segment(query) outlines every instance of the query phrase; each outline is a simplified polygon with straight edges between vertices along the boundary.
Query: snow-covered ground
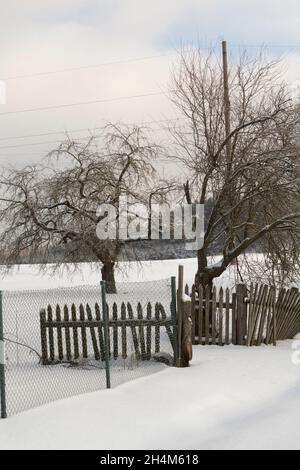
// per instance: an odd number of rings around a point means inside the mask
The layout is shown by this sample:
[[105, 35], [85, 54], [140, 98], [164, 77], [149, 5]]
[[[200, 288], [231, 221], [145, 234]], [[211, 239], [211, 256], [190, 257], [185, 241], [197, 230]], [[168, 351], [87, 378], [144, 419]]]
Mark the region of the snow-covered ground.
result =
[[[299, 433], [300, 419], [300, 367], [292, 363], [292, 341], [280, 342], [277, 348], [263, 346], [258, 348], [198, 346], [194, 348], [194, 358], [189, 369], [170, 368], [161, 364], [151, 370], [151, 374], [144, 378], [142, 369], [135, 371], [136, 380], [124, 384], [115, 388], [76, 396], [27, 411], [6, 420], [0, 420], [0, 449], [16, 448], [35, 449], [41, 448], [52, 449], [62, 448], [127, 449], [147, 448], [176, 449], [300, 449]], [[95, 286], [82, 288], [82, 292], [90, 293], [99, 283], [99, 270], [93, 270], [90, 264], [84, 264], [81, 271], [72, 275], [63, 273], [41, 275], [37, 267], [23, 266], [0, 279], [1, 289], [8, 291], [4, 296], [4, 303], [11, 295], [25, 306], [24, 298], [33, 298], [24, 290], [37, 289], [46, 289], [50, 297], [57, 294], [48, 290], [64, 286], [62, 293], [75, 286]], [[132, 282], [132, 296], [137, 282], [167, 279], [177, 274], [178, 264], [184, 264], [185, 282], [192, 284], [196, 267], [196, 259], [123, 264], [117, 275], [118, 282]], [[82, 392], [96, 390], [98, 381], [99, 389], [105, 385], [98, 372], [83, 372], [72, 370], [67, 374], [73, 374], [77, 385], [75, 393], [80, 393], [78, 383], [86, 384], [85, 374], [89, 374], [91, 389], [83, 385]], [[233, 287], [235, 283], [234, 266], [230, 268], [216, 283]], [[28, 397], [32, 389], [27, 371], [21, 382], [29, 386]], [[35, 404], [44, 403], [46, 397], [41, 395]], [[69, 395], [67, 388], [65, 395], [53, 395], [53, 399]], [[31, 325], [26, 332], [31, 338], [33, 329]], [[119, 377], [114, 386], [128, 379]], [[124, 292], [128, 295], [130, 287], [124, 284]], [[21, 311], [16, 303], [13, 311]], [[66, 376], [62, 368], [62, 384]]]
[[[5, 274], [0, 272], [0, 286], [2, 290], [12, 290], [47, 289], [61, 287], [73, 287], [77, 285], [95, 285], [99, 284], [101, 277], [100, 266], [94, 265], [90, 263], [81, 263], [79, 272], [69, 273], [65, 270], [57, 271], [53, 274], [49, 266], [46, 272], [42, 276], [38, 266], [30, 265], [22, 265]], [[178, 274], [178, 264], [184, 265], [185, 282], [192, 286], [197, 266], [197, 262], [196, 258], [188, 258], [190, 259], [155, 261], [131, 262], [119, 263], [119, 267], [116, 271], [116, 278], [117, 282], [136, 282], [151, 281], [169, 278]], [[235, 281], [234, 267], [230, 267], [216, 282], [224, 286], [224, 282], [231, 287], [234, 285]], [[217, 256], [212, 262], [219, 259]]]
[[300, 366], [293, 365], [291, 359], [292, 350], [290, 340], [279, 344], [277, 348], [271, 347], [248, 348], [242, 347], [195, 347], [193, 365], [187, 369], [166, 368], [159, 373], [130, 382], [117, 388], [80, 396], [32, 410], [0, 422], [0, 449], [58, 449], [155, 449], [299, 449], [300, 407]]

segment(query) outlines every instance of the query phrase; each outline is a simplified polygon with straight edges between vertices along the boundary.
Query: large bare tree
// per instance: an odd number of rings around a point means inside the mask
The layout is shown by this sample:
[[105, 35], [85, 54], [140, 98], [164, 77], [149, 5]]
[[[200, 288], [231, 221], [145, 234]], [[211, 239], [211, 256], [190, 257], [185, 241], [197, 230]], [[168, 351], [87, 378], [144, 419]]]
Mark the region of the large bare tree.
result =
[[[238, 58], [233, 58], [229, 73], [230, 111], [230, 134], [226, 133], [225, 123], [223, 69], [218, 55], [213, 52], [206, 54], [199, 49], [189, 49], [182, 52], [179, 63], [174, 69], [172, 77], [172, 99], [183, 117], [181, 124], [172, 129], [177, 156], [188, 171], [188, 177], [184, 187], [187, 202], [204, 204], [212, 198], [213, 204], [207, 221], [203, 248], [198, 251], [198, 266], [196, 282], [212, 286], [213, 279], [221, 275], [238, 257], [259, 244], [267, 255], [269, 261], [279, 262], [284, 258], [287, 266], [294, 266], [300, 255], [300, 243], [299, 167], [300, 159], [299, 128], [300, 116], [298, 107], [290, 98], [288, 88], [282, 79], [280, 63], [269, 61], [264, 53], [250, 57], [244, 53]], [[217, 240], [222, 248], [222, 260], [217, 264], [209, 266], [208, 255]]]
[[134, 202], [147, 200], [151, 189], [150, 180], [155, 174], [153, 163], [159, 150], [157, 146], [149, 142], [141, 128], [137, 127], [130, 128], [117, 125], [110, 125], [105, 128], [101, 144], [97, 144], [98, 140], [92, 137], [84, 143], [67, 138], [56, 150], [51, 153], [47, 162], [34, 166], [28, 166], [23, 169], [5, 169], [1, 178], [1, 193], [0, 222], [4, 228], [0, 237], [0, 248], [8, 266], [19, 262], [23, 255], [32, 260], [40, 260], [42, 265], [47, 263], [53, 250], [61, 247], [59, 263], [75, 263], [80, 259], [94, 260], [102, 262], [102, 278], [107, 281], [108, 292], [114, 292], [116, 288], [114, 270], [121, 249], [126, 242], [119, 239], [98, 240], [96, 228], [103, 215], [98, 215], [97, 210], [100, 204], [109, 204], [115, 207], [119, 218], [118, 212], [120, 197], [125, 195]]

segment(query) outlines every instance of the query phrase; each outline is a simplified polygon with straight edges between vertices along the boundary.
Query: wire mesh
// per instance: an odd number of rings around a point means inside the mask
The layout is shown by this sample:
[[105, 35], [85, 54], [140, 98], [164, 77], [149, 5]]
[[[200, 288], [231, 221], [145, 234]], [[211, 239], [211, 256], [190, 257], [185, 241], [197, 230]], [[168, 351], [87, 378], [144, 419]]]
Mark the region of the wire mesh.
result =
[[105, 352], [109, 352], [109, 364], [112, 387], [138, 377], [158, 371], [169, 365], [173, 365], [173, 322], [171, 312], [171, 279], [144, 283], [124, 283], [117, 285], [117, 294], [107, 294], [106, 298], [108, 314], [108, 345], [105, 344], [104, 323], [100, 285], [96, 286], [83, 286], [45, 290], [9, 291], [3, 292], [3, 317], [4, 329], [7, 415], [12, 415], [28, 409], [61, 399], [106, 388], [107, 382], [107, 371], [105, 365]]
[[[47, 365], [43, 364], [40, 313], [44, 308], [49, 316], [51, 307], [53, 319], [56, 317], [58, 305], [62, 316], [68, 311], [70, 319], [74, 305], [77, 319], [79, 316], [80, 306], [83, 306], [86, 318], [86, 304], [94, 305], [97, 301], [101, 306], [101, 292], [99, 286], [80, 286], [80, 287], [49, 290], [15, 291], [8, 291], [3, 293], [3, 309], [6, 364], [6, 383], [7, 411], [9, 415], [56, 400], [87, 392], [106, 388], [105, 367], [98, 361], [93, 361], [90, 334], [86, 334], [87, 338], [88, 356], [83, 358], [82, 354], [78, 357], [67, 357], [67, 330], [62, 331], [63, 357], [59, 360], [58, 353], [58, 328], [47, 329], [48, 347], [54, 350], [53, 360]], [[69, 331], [71, 352], [74, 352], [74, 331]], [[49, 341], [49, 334], [53, 335], [53, 342]], [[78, 332], [79, 344], [81, 340], [79, 331]]]
[[136, 283], [126, 283], [118, 284], [118, 294], [108, 294], [106, 298], [109, 311], [109, 350], [111, 383], [113, 387], [130, 380], [160, 371], [165, 367], [174, 365], [174, 350], [175, 346], [174, 327], [171, 305], [172, 300], [171, 289], [171, 278], [157, 281]]

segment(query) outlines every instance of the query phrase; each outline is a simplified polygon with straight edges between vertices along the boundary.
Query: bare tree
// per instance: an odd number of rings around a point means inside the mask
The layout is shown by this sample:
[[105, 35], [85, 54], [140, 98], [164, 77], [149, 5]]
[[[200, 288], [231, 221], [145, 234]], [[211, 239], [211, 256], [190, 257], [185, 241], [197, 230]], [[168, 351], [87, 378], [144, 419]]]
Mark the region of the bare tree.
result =
[[149, 142], [140, 128], [136, 127], [132, 128], [116, 125], [109, 125], [105, 129], [100, 150], [93, 136], [85, 143], [75, 141], [69, 138], [50, 154], [48, 163], [32, 166], [19, 170], [14, 169], [4, 170], [1, 180], [1, 195], [0, 222], [5, 228], [0, 237], [0, 245], [7, 265], [18, 263], [22, 255], [26, 255], [33, 260], [40, 259], [42, 264], [46, 264], [53, 249], [63, 246], [59, 263], [75, 263], [79, 256], [84, 259], [100, 261], [102, 265], [102, 279], [107, 280], [108, 292], [116, 292], [114, 269], [121, 249], [125, 242], [119, 239], [99, 240], [96, 234], [96, 228], [103, 215], [99, 216], [97, 210], [100, 204], [109, 204], [115, 206], [119, 218], [118, 209], [121, 195], [125, 195], [135, 202], [147, 198], [146, 194], [150, 189], [150, 180], [155, 173], [153, 162], [159, 150], [157, 146]]
[[[298, 261], [300, 253], [299, 248], [300, 211], [299, 202], [299, 163], [300, 159], [299, 130], [299, 109], [290, 99], [287, 87], [281, 78], [280, 63], [267, 61], [263, 52], [253, 58], [244, 53], [230, 68], [229, 82], [231, 106], [231, 134], [226, 137], [224, 110], [223, 70], [218, 57], [213, 53], [203, 55], [201, 50], [184, 50], [172, 76], [172, 100], [183, 115], [183, 124], [172, 129], [178, 158], [189, 171], [189, 177], [184, 187], [187, 202], [204, 204], [212, 197], [213, 205], [207, 221], [203, 248], [198, 251], [198, 266], [196, 282], [211, 286], [214, 278], [220, 276], [234, 260], [259, 243], [267, 255], [282, 252], [282, 242], [294, 249], [288, 253], [285, 248], [285, 255]], [[222, 247], [222, 261], [214, 266], [209, 266], [208, 254], [212, 246], [217, 240]], [[274, 263], [280, 262], [280, 257], [273, 257]]]

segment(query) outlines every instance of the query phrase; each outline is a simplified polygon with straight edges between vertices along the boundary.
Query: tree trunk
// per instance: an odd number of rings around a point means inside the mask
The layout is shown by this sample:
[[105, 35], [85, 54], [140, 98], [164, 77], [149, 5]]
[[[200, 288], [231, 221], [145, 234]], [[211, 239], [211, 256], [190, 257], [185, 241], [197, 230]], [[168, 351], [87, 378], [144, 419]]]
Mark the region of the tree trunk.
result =
[[112, 294], [116, 293], [117, 292], [115, 278], [115, 270], [114, 272], [115, 263], [109, 262], [108, 263], [104, 263], [102, 269], [101, 267], [102, 279], [104, 281], [106, 281], [106, 289], [107, 293]]
[[208, 265], [207, 258], [207, 254], [205, 250], [202, 249], [198, 251], [197, 255], [198, 263], [198, 267], [197, 272], [195, 278], [195, 284], [196, 286], [201, 285], [204, 289], [208, 286], [210, 287], [210, 291], [212, 294], [214, 274], [209, 270], [207, 269]]

